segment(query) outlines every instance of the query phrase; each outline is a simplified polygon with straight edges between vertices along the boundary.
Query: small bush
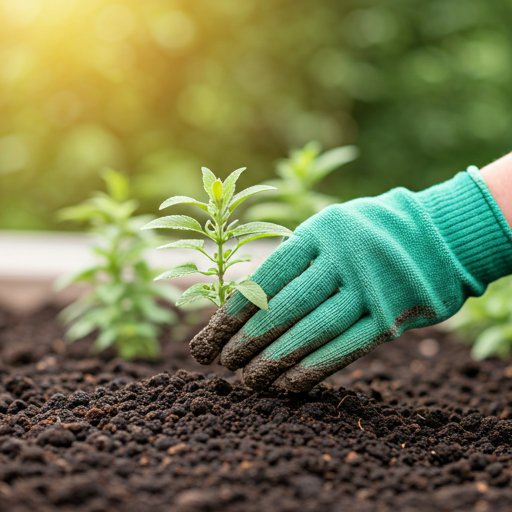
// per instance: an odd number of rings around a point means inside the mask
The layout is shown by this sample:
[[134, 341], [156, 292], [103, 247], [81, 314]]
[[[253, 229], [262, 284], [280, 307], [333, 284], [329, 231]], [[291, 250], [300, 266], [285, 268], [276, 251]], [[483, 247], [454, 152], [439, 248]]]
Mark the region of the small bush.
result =
[[247, 219], [271, 220], [280, 222], [293, 230], [301, 223], [327, 206], [340, 201], [338, 198], [314, 191], [314, 187], [329, 174], [343, 165], [358, 157], [358, 149], [354, 146], [337, 147], [321, 154], [321, 145], [315, 142], [309, 142], [304, 148], [291, 151], [289, 157], [278, 162], [276, 172], [281, 179], [268, 181], [266, 184], [274, 187], [275, 191], [268, 196], [269, 200], [252, 206], [245, 213]]
[[177, 315], [171, 310], [158, 305], [156, 299], [160, 298], [169, 301], [175, 301], [180, 294], [170, 286], [157, 285], [153, 282], [154, 274], [143, 259], [143, 251], [155, 242], [155, 236], [139, 230], [152, 216], [132, 216], [138, 207], [137, 201], [129, 198], [129, 185], [125, 175], [109, 169], [103, 175], [109, 193], [98, 192], [91, 198], [78, 205], [62, 209], [58, 214], [59, 219], [85, 223], [98, 238], [98, 242], [92, 249], [99, 260], [98, 264], [70, 276], [66, 276], [57, 283], [59, 289], [78, 282], [90, 283], [93, 289], [62, 311], [59, 318], [67, 325], [66, 339], [71, 342], [84, 337], [96, 330], [100, 331], [94, 345], [99, 352], [115, 344], [120, 357], [129, 358], [139, 356], [153, 358], [159, 354], [158, 337], [161, 325], [173, 323]]

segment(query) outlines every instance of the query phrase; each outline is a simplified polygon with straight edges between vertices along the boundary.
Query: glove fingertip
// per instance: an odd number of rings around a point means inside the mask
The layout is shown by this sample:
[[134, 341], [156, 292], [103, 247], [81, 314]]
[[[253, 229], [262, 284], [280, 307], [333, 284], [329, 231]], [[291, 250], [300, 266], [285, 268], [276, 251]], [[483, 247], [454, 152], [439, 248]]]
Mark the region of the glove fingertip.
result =
[[326, 378], [331, 372], [318, 372], [318, 369], [303, 367], [298, 365], [279, 377], [274, 383], [276, 387], [284, 391], [295, 393], [300, 393], [309, 391], [317, 384]]
[[224, 305], [211, 318], [208, 324], [191, 340], [189, 345], [191, 354], [197, 362], [203, 365], [210, 365], [220, 353], [222, 348], [243, 325], [247, 317], [248, 311], [236, 317], [226, 314]]
[[208, 326], [200, 331], [190, 342], [189, 346], [192, 357], [199, 363], [203, 365], [207, 365], [211, 364], [220, 352], [221, 347], [218, 339], [213, 341]]

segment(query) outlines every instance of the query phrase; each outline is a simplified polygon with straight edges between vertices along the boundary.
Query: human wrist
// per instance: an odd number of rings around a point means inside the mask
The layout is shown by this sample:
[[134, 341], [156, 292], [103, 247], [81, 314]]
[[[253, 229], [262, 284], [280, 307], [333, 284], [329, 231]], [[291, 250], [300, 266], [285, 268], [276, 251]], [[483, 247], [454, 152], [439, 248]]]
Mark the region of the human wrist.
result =
[[512, 228], [512, 153], [509, 154], [490, 164], [481, 169], [480, 173], [486, 184], [490, 193], [493, 197], [507, 221], [508, 225]]

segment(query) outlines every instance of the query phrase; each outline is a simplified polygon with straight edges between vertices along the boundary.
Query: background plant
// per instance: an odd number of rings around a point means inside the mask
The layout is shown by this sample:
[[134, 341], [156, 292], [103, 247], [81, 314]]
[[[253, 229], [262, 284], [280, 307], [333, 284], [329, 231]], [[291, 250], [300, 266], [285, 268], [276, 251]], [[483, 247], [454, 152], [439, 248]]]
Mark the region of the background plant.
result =
[[[101, 185], [96, 170], [102, 166], [128, 169], [135, 180], [134, 196], [141, 201], [141, 211], [148, 212], [165, 199], [164, 191], [193, 196], [202, 189], [194, 171], [203, 162], [211, 162], [211, 168], [237, 169], [246, 160], [262, 182], [273, 177], [272, 163], [293, 147], [300, 147], [315, 138], [326, 148], [357, 143], [362, 157], [320, 183], [320, 190], [348, 199], [379, 194], [400, 185], [417, 191], [449, 178], [472, 163], [480, 167], [510, 150], [512, 91], [512, 57], [511, 2], [502, 0], [322, 0], [295, 2], [288, 0], [180, 0], [153, 2], [126, 0], [27, 1], [5, 0], [0, 7], [0, 229], [58, 229], [53, 217], [55, 209], [78, 203]], [[242, 176], [240, 184], [248, 187], [250, 179]]]
[[[158, 248], [184, 248], [198, 251], [208, 258], [213, 266], [204, 271], [198, 269], [194, 263], [180, 265], [158, 276], [156, 280], [171, 279], [197, 273], [207, 276], [216, 276], [216, 282], [195, 284], [185, 291], [177, 303], [178, 306], [194, 302], [202, 298], [208, 299], [219, 307], [223, 305], [228, 297], [234, 290], [238, 290], [249, 300], [262, 309], [268, 309], [266, 294], [257, 283], [247, 278], [239, 282], [225, 280], [225, 273], [232, 266], [238, 263], [250, 261], [250, 255], [238, 256], [238, 250], [247, 243], [263, 237], [280, 236], [289, 236], [293, 233], [286, 228], [275, 224], [264, 222], [253, 222], [238, 226], [238, 220], [229, 221], [232, 214], [237, 207], [251, 195], [274, 189], [268, 185], [255, 185], [235, 194], [236, 182], [245, 168], [237, 169], [223, 182], [208, 169], [203, 167], [203, 184], [210, 200], [207, 204], [187, 196], [173, 196], [161, 204], [160, 209], [179, 204], [191, 204], [206, 212], [209, 217], [203, 228], [195, 218], [181, 215], [174, 215], [155, 219], [141, 229], [165, 228], [191, 231], [205, 236], [215, 244], [217, 250], [210, 255], [205, 249], [205, 241], [197, 239], [179, 240]], [[226, 247], [229, 242], [234, 242], [231, 248]]]
[[512, 275], [501, 279], [491, 284], [484, 295], [479, 298], [470, 298], [459, 313], [449, 320], [449, 327], [458, 331], [473, 345], [471, 353], [474, 359], [480, 360], [493, 355], [500, 357], [507, 357], [512, 355]]
[[173, 323], [176, 319], [176, 313], [157, 304], [158, 298], [174, 302], [180, 294], [171, 286], [156, 285], [153, 280], [155, 274], [149, 267], [142, 254], [148, 246], [155, 243], [155, 236], [139, 230], [152, 216], [147, 215], [133, 216], [139, 203], [130, 197], [128, 178], [113, 170], [107, 170], [103, 175], [109, 193], [98, 192], [91, 198], [78, 205], [61, 210], [58, 215], [61, 220], [86, 223], [90, 232], [97, 236], [98, 241], [92, 250], [99, 260], [97, 264], [74, 275], [66, 277], [57, 284], [61, 288], [73, 283], [85, 282], [92, 285], [92, 290], [64, 309], [59, 316], [68, 327], [65, 338], [71, 342], [84, 337], [96, 330], [100, 331], [93, 346], [100, 352], [114, 344], [120, 356], [127, 358], [139, 356], [153, 358], [159, 354], [158, 336], [162, 325]]
[[268, 200], [261, 204], [257, 204], [250, 207], [245, 214], [248, 219], [274, 220], [282, 223], [291, 229], [295, 229], [298, 225], [330, 204], [340, 202], [339, 198], [315, 191], [314, 187], [329, 174], [343, 165], [357, 158], [359, 153], [357, 148], [353, 146], [338, 147], [322, 153], [320, 143], [312, 141], [303, 148], [291, 150], [288, 158], [277, 161], [276, 172], [281, 179], [264, 182], [274, 187], [274, 191], [269, 194]]

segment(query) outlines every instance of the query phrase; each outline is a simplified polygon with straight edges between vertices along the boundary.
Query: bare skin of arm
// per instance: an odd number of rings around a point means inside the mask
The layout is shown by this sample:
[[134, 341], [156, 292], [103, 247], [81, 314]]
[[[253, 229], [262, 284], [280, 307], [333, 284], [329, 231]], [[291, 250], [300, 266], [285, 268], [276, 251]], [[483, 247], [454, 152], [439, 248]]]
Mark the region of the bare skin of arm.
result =
[[510, 227], [512, 228], [512, 153], [510, 153], [481, 169], [481, 174], [495, 200], [502, 212]]

